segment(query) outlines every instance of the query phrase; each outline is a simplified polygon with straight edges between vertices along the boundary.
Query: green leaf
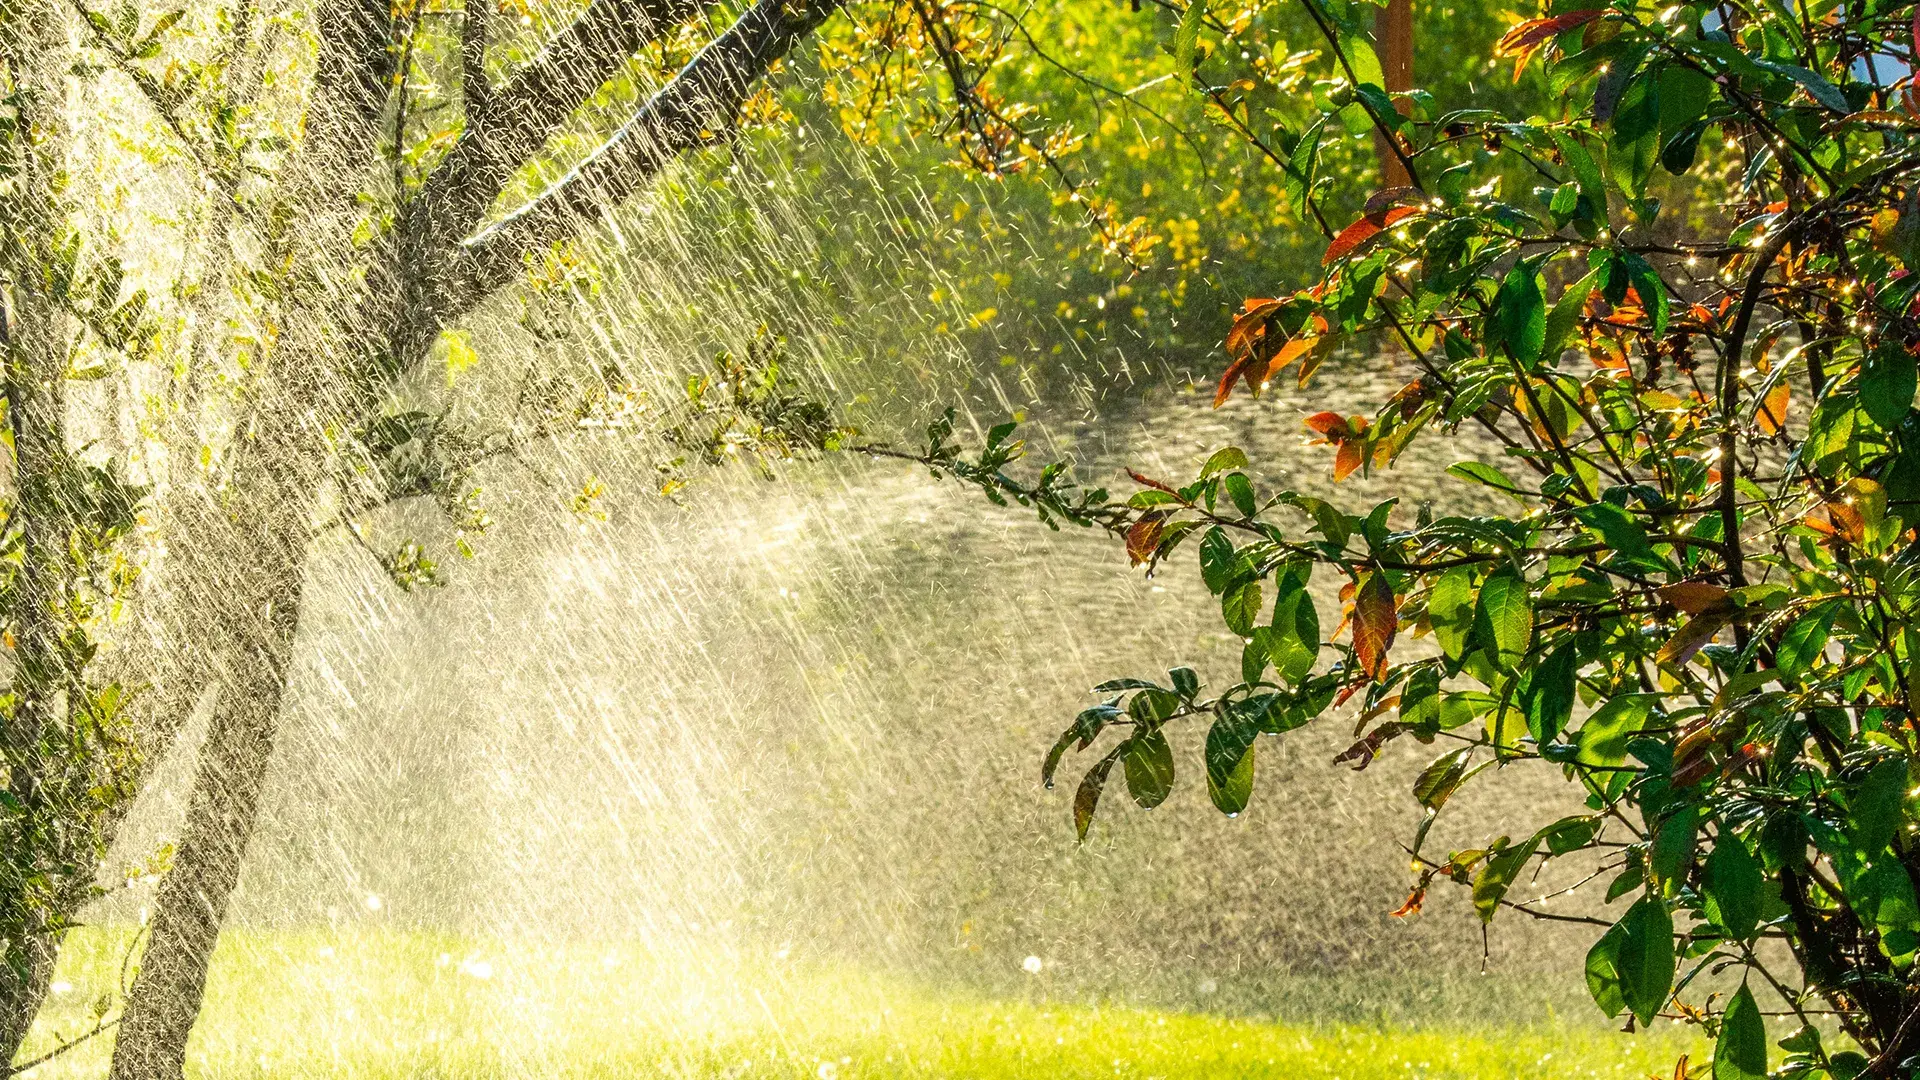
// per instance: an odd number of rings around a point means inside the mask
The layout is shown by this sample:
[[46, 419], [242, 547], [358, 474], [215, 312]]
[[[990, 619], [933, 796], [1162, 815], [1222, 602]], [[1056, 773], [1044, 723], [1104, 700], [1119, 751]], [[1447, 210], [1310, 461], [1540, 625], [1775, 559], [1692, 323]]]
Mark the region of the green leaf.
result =
[[1671, 897], [1685, 880], [1696, 850], [1698, 829], [1702, 814], [1697, 806], [1682, 806], [1660, 822], [1647, 856], [1648, 867], [1652, 877], [1662, 890], [1662, 895]]
[[1430, 810], [1438, 811], [1465, 778], [1471, 747], [1462, 747], [1437, 757], [1417, 778], [1412, 792], [1420, 804]]
[[1540, 359], [1546, 331], [1546, 310], [1533, 262], [1521, 261], [1508, 272], [1495, 299], [1496, 324], [1501, 340], [1510, 354], [1525, 368], [1531, 369]]
[[1724, 828], [1703, 867], [1702, 889], [1705, 913], [1709, 921], [1731, 940], [1749, 941], [1756, 931], [1762, 904], [1763, 875], [1761, 865], [1738, 836]]
[[1537, 836], [1519, 845], [1500, 847], [1489, 858], [1486, 865], [1474, 879], [1472, 887], [1472, 901], [1482, 923], [1489, 923], [1497, 912], [1499, 904], [1515, 879], [1537, 849], [1539, 841]]
[[1319, 621], [1315, 604], [1307, 586], [1304, 567], [1291, 567], [1280, 576], [1277, 585], [1278, 592], [1269, 642], [1269, 655], [1276, 671], [1285, 681], [1297, 685], [1311, 673], [1321, 646]]
[[1676, 965], [1671, 916], [1664, 901], [1651, 895], [1642, 897], [1621, 919], [1619, 925], [1626, 930], [1618, 955], [1620, 992], [1627, 1009], [1644, 1025], [1651, 1024], [1655, 1016], [1665, 1004], [1670, 993]]
[[1712, 1080], [1765, 1080], [1768, 1074], [1768, 1051], [1764, 1021], [1750, 988], [1743, 982], [1722, 1018], [1721, 1030], [1715, 1046]]
[[1316, 118], [1295, 146], [1287, 164], [1286, 191], [1295, 213], [1305, 217], [1307, 213], [1316, 178], [1318, 159], [1318, 149], [1327, 116], [1323, 114]]
[[1597, 282], [1601, 271], [1596, 267], [1566, 289], [1546, 317], [1541, 357], [1550, 364], [1557, 363], [1583, 311], [1586, 302]]
[[1370, 84], [1384, 89], [1386, 82], [1383, 69], [1371, 42], [1361, 34], [1348, 32], [1340, 34], [1341, 46], [1358, 84]]
[[1258, 726], [1233, 713], [1223, 713], [1209, 729], [1205, 751], [1209, 796], [1217, 808], [1224, 813], [1234, 816], [1244, 810], [1251, 796], [1254, 772], [1254, 743], [1259, 733]]
[[1455, 567], [1443, 574], [1433, 587], [1428, 602], [1428, 613], [1435, 637], [1448, 657], [1458, 662], [1464, 656], [1469, 644], [1474, 623], [1474, 600], [1471, 571], [1465, 567]]
[[1609, 548], [1630, 559], [1656, 559], [1644, 529], [1626, 509], [1607, 502], [1596, 502], [1576, 508], [1573, 515], [1584, 525], [1598, 533]]
[[1628, 82], [1618, 101], [1612, 118], [1613, 132], [1609, 144], [1609, 162], [1614, 181], [1635, 202], [1643, 199], [1659, 146], [1659, 86], [1657, 73], [1649, 69]]
[[1552, 134], [1557, 146], [1568, 163], [1572, 167], [1584, 201], [1588, 203], [1596, 220], [1585, 224], [1585, 228], [1593, 230], [1586, 235], [1592, 235], [1608, 223], [1608, 204], [1604, 178], [1593, 156], [1584, 145], [1565, 132], [1556, 129]]
[[1106, 780], [1114, 764], [1128, 745], [1124, 742], [1118, 745], [1088, 771], [1076, 791], [1074, 802], [1074, 813], [1078, 840], [1084, 841], [1086, 837]]
[[1680, 64], [1674, 64], [1661, 71], [1659, 89], [1659, 142], [1664, 147], [1685, 129], [1704, 117], [1713, 97], [1714, 85], [1708, 76], [1693, 68]]
[[1178, 24], [1174, 39], [1174, 56], [1179, 70], [1187, 72], [1192, 71], [1199, 32], [1208, 8], [1207, 0], [1192, 0]]
[[1248, 581], [1230, 589], [1222, 599], [1222, 614], [1227, 627], [1242, 638], [1252, 635], [1262, 604], [1262, 590], [1259, 581]]
[[1832, 606], [1820, 604], [1789, 624], [1776, 651], [1776, 669], [1783, 678], [1796, 679], [1807, 671], [1821, 658], [1828, 642], [1832, 617]]
[[1219, 526], [1213, 526], [1202, 535], [1199, 551], [1200, 566], [1203, 580], [1211, 592], [1217, 595], [1223, 594], [1234, 581], [1236, 562], [1236, 553], [1231, 541]]
[[1657, 694], [1624, 694], [1610, 699], [1590, 714], [1578, 733], [1578, 761], [1591, 766], [1610, 767], [1622, 765], [1626, 758], [1626, 743], [1645, 726]]
[[1821, 75], [1800, 66], [1755, 60], [1755, 64], [1765, 70], [1790, 78], [1804, 88], [1815, 101], [1830, 110], [1845, 115], [1853, 111], [1844, 93]]
[[1169, 670], [1170, 681], [1175, 693], [1182, 698], [1191, 700], [1199, 693], [1200, 683], [1197, 673], [1191, 667], [1177, 667]]
[[1861, 405], [1870, 417], [1883, 428], [1892, 428], [1904, 418], [1912, 407], [1916, 390], [1916, 358], [1897, 344], [1883, 346], [1869, 354], [1865, 360], [1859, 380], [1859, 396]]
[[1128, 789], [1137, 804], [1146, 809], [1152, 809], [1164, 802], [1171, 790], [1174, 777], [1174, 765], [1170, 746], [1163, 732], [1154, 729], [1139, 733], [1127, 740], [1122, 760]]
[[1257, 513], [1258, 505], [1250, 480], [1244, 473], [1234, 472], [1226, 475], [1223, 481], [1223, 487], [1230, 500], [1243, 517], [1252, 518]]
[[1907, 764], [1901, 759], [1888, 759], [1876, 765], [1852, 796], [1849, 805], [1849, 837], [1854, 847], [1865, 859], [1876, 859], [1892, 843], [1903, 820], [1903, 807], [1909, 783]]
[[[1234, 446], [1227, 446], [1213, 453], [1203, 467], [1199, 475], [1201, 480], [1220, 472], [1233, 469], [1243, 469], [1249, 466], [1249, 459], [1241, 448]], [[1205, 4], [1202, 2], [1194, 6], [1204, 10]]]
[[1519, 696], [1522, 710], [1526, 716], [1528, 729], [1537, 744], [1543, 746], [1555, 740], [1571, 718], [1575, 697], [1575, 689], [1578, 660], [1573, 644], [1570, 640], [1550, 652], [1541, 663], [1531, 668], [1523, 675]]
[[1524, 496], [1524, 491], [1506, 473], [1496, 467], [1478, 461], [1469, 460], [1456, 463], [1445, 469], [1450, 476], [1492, 487], [1517, 497]]
[[1510, 570], [1502, 569], [1489, 577], [1481, 586], [1475, 617], [1475, 627], [1480, 636], [1479, 643], [1503, 670], [1511, 670], [1524, 657], [1532, 636], [1533, 616], [1526, 583]]
[[1621, 950], [1627, 935], [1622, 923], [1617, 923], [1606, 931], [1590, 950], [1585, 960], [1585, 974], [1590, 994], [1603, 1013], [1610, 1018], [1616, 1017], [1626, 1009], [1619, 971]]

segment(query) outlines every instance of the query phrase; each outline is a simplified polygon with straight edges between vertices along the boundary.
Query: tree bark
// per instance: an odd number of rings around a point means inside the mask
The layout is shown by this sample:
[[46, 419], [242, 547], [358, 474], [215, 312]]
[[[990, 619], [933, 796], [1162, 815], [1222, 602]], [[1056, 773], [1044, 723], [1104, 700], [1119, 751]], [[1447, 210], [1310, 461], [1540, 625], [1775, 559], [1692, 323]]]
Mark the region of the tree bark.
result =
[[[246, 573], [233, 575], [221, 609], [202, 611], [207, 626], [225, 631], [214, 647], [220, 691], [202, 749], [182, 843], [160, 888], [148, 944], [123, 1012], [110, 1074], [112, 1080], [176, 1080], [183, 1075], [188, 1039], [203, 1000], [209, 966], [254, 825], [272, 753], [301, 607], [304, 556], [309, 532], [309, 499], [295, 494], [233, 516], [225, 551], [250, 557]], [[270, 474], [267, 490], [284, 493], [298, 474], [311, 472], [293, 465], [312, 448], [276, 438], [252, 450], [258, 469]], [[284, 452], [294, 461], [273, 459]]]
[[[1388, 0], [1376, 13], [1375, 38], [1386, 84], [1383, 88], [1391, 93], [1409, 91], [1413, 86], [1413, 22], [1411, 0]], [[1383, 187], [1398, 187], [1410, 184], [1411, 178], [1401, 160], [1386, 143], [1386, 136], [1375, 130], [1374, 139], [1382, 173]], [[1410, 111], [1408, 103], [1400, 102], [1396, 106], [1404, 113]]]

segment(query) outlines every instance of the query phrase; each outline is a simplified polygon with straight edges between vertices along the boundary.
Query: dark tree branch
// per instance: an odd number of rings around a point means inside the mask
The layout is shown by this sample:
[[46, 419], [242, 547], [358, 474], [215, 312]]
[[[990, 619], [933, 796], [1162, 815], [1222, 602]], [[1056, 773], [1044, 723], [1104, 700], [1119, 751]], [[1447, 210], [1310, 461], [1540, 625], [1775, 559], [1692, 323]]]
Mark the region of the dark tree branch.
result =
[[518, 72], [496, 95], [496, 110], [480, 125], [486, 140], [500, 159], [517, 164], [535, 152], [571, 113], [591, 96], [639, 49], [663, 36], [668, 30], [700, 13], [706, 5], [700, 0], [595, 0], [581, 16], [546, 47], [535, 61]]
[[498, 223], [463, 242], [453, 264], [454, 280], [441, 282], [448, 294], [444, 316], [456, 314], [514, 278], [526, 255], [564, 237], [626, 199], [677, 155], [714, 142], [734, 126], [740, 107], [767, 71], [838, 8], [837, 0], [760, 0], [724, 33], [699, 52], [666, 86], [649, 98], [607, 143], [551, 188]]

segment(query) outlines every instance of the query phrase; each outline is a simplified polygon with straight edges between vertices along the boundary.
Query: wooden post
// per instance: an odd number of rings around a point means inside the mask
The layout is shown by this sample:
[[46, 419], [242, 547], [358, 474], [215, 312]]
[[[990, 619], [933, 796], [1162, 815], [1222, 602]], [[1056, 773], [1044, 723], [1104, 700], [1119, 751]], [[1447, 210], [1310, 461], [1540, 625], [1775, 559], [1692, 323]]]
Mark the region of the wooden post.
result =
[[[1390, 93], [1409, 91], [1413, 86], [1413, 52], [1411, 0], [1389, 0], [1376, 14], [1375, 40], [1386, 83], [1385, 89]], [[1396, 187], [1410, 184], [1411, 178], [1384, 137], [1377, 130], [1374, 136], [1384, 187]], [[1404, 114], [1409, 108], [1409, 102], [1399, 102], [1400, 109]]]

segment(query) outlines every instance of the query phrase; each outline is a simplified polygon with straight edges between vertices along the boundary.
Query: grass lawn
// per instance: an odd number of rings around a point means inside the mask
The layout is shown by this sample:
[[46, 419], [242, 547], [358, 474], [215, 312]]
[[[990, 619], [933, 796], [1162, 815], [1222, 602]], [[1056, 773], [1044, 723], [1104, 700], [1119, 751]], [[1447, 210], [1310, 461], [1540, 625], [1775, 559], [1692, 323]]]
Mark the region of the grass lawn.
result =
[[[669, 958], [624, 945], [525, 946], [397, 931], [356, 929], [351, 932], [231, 933], [224, 938], [190, 1056], [189, 1074], [202, 1077], [506, 1078], [517, 1077], [810, 1078], [814, 1080], [877, 1078], [1343, 1078], [1347, 1080], [1669, 1076], [1679, 1052], [1704, 1060], [1703, 1049], [1673, 1031], [1635, 1038], [1571, 1023], [1512, 1028], [1291, 1024], [1045, 999], [1046, 974], [1034, 977], [1034, 994], [1021, 1000], [971, 998], [904, 979], [703, 950]], [[75, 935], [63, 955], [54, 1000], [27, 1051], [30, 1056], [91, 1026], [91, 1002], [117, 986], [126, 933], [88, 929]], [[30, 1080], [104, 1076], [110, 1033], [32, 1071]]]

